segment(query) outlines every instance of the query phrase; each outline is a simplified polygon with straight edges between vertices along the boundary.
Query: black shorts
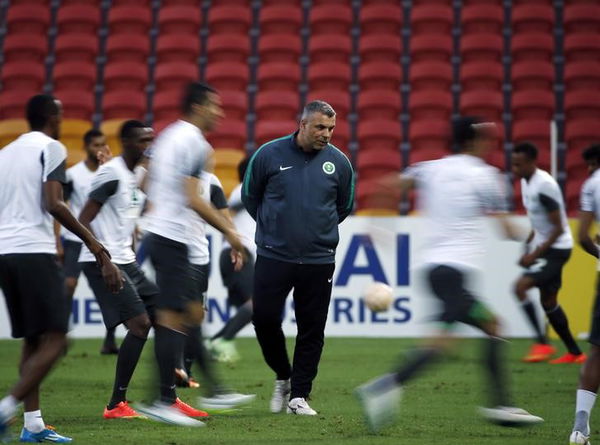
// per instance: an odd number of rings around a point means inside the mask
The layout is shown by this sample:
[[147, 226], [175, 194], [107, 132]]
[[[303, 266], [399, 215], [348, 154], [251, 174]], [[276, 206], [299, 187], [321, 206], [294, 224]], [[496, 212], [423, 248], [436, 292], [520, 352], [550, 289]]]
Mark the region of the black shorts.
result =
[[241, 306], [252, 298], [254, 283], [254, 261], [248, 250], [245, 250], [246, 260], [241, 270], [237, 272], [234, 269], [234, 265], [231, 261], [231, 248], [227, 248], [222, 251], [220, 257], [220, 271], [223, 283], [228, 288], [228, 301], [230, 305], [237, 307]]
[[82, 266], [83, 271], [101, 309], [105, 326], [109, 329], [147, 311], [152, 320], [154, 316], [154, 306], [159, 294], [157, 286], [147, 278], [136, 262], [119, 266], [124, 279], [123, 288], [116, 294], [111, 293], [104, 282], [100, 269], [95, 262], [84, 262]]
[[192, 301], [198, 301], [204, 304], [205, 302], [206, 293], [208, 289], [208, 284], [209, 264], [203, 265], [190, 264], [191, 273], [192, 293], [191, 297]]
[[13, 338], [31, 338], [47, 332], [55, 331], [67, 333], [68, 329], [68, 323], [71, 310], [70, 305], [64, 291], [64, 274], [55, 254], [33, 253], [29, 254], [12, 254], [0, 255], [0, 285], [4, 294], [11, 323]]
[[69, 240], [63, 240], [62, 242], [64, 253], [63, 268], [65, 277], [77, 279], [82, 271], [81, 263], [79, 263], [79, 258], [82, 247], [82, 243]]
[[153, 233], [148, 233], [146, 242], [149, 256], [156, 273], [156, 282], [160, 291], [158, 300], [156, 305], [158, 309], [169, 309], [175, 311], [182, 312], [186, 310], [187, 303], [193, 299], [194, 289], [190, 265], [188, 257], [188, 249], [187, 245]]
[[536, 287], [544, 289], [553, 292], [560, 290], [562, 283], [562, 270], [571, 255], [571, 249], [556, 249], [550, 248], [531, 266], [523, 274], [534, 279]]
[[595, 301], [593, 309], [592, 316], [591, 328], [588, 340], [593, 345], [600, 346], [600, 273], [597, 274], [596, 290], [596, 294]]
[[464, 274], [454, 267], [442, 265], [432, 267], [428, 274], [428, 280], [432, 291], [436, 296], [442, 302], [443, 308], [442, 312], [439, 316], [438, 320], [444, 323], [449, 324], [460, 322], [478, 327], [494, 319], [492, 312], [470, 292], [464, 286]]

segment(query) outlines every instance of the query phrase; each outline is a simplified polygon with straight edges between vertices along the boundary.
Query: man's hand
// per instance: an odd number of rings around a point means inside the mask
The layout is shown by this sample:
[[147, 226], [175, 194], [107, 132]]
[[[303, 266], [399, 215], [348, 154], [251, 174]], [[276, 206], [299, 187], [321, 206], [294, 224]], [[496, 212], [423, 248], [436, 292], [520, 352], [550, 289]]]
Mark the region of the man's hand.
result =
[[234, 271], [239, 272], [243, 267], [245, 260], [243, 253], [243, 250], [242, 252], [232, 249], [230, 254], [231, 258], [232, 264], [234, 264]]
[[235, 270], [239, 271], [243, 265], [244, 259], [245, 261], [244, 255], [245, 249], [240, 237], [239, 233], [232, 228], [223, 233], [225, 237], [230, 244], [232, 248], [232, 252], [231, 257], [232, 261], [235, 265]]
[[95, 239], [94, 239], [88, 243], [87, 246], [91, 253], [95, 256], [98, 266], [100, 267], [103, 278], [109, 290], [113, 293], [119, 292], [123, 287], [123, 278], [120, 269], [110, 261], [111, 257], [107, 249]]
[[525, 268], [529, 268], [530, 266], [534, 264], [538, 257], [538, 256], [535, 251], [534, 252], [525, 254], [520, 258], [519, 265]]

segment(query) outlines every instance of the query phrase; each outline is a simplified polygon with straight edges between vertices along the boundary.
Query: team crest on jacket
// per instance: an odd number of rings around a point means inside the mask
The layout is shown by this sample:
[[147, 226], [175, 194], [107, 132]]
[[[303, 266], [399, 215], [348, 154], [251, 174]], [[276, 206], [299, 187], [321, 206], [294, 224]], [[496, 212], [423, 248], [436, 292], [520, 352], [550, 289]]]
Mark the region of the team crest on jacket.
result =
[[323, 163], [322, 168], [325, 173], [329, 175], [333, 174], [335, 171], [335, 166], [332, 162], [328, 161], [327, 161]]

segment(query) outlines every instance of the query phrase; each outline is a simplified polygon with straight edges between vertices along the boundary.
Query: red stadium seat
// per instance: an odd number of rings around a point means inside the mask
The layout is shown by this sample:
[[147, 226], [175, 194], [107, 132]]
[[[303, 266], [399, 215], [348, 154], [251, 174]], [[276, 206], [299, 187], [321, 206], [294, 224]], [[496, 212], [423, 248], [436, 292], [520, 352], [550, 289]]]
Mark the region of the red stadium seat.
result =
[[15, 62], [43, 63], [48, 49], [48, 43], [45, 37], [41, 39], [39, 36], [33, 35], [15, 33], [7, 35], [4, 41], [4, 46], [3, 50], [4, 58], [4, 63]]
[[25, 107], [27, 102], [31, 96], [31, 90], [4, 90], [0, 92], [0, 119], [12, 119], [17, 118], [22, 119], [25, 114]]
[[382, 90], [373, 90], [369, 91], [361, 92], [358, 97], [358, 112], [360, 120], [374, 120], [378, 119], [387, 120], [397, 120], [401, 111], [402, 103], [399, 91], [397, 92]]
[[3, 64], [1, 75], [3, 90], [8, 91], [15, 90], [28, 91], [32, 96], [32, 92], [38, 92], [42, 89], [45, 79], [45, 68], [43, 64], [33, 62], [21, 61]]
[[359, 66], [358, 78], [360, 87], [362, 91], [373, 89], [385, 89], [395, 91], [399, 89], [402, 81], [402, 69], [399, 63], [387, 62], [373, 62], [361, 64]]
[[378, 120], [368, 121], [359, 121], [357, 132], [357, 136], [359, 144], [359, 150], [364, 151], [368, 150], [383, 151], [397, 151], [402, 138], [401, 126], [399, 120]]
[[598, 35], [593, 33], [577, 33], [575, 34], [566, 34], [564, 42], [564, 51], [567, 62], [571, 62], [587, 60], [600, 61], [600, 39], [598, 39]]
[[96, 6], [88, 4], [72, 4], [59, 7], [57, 17], [58, 35], [69, 33], [87, 34], [96, 36], [100, 22], [100, 9]]
[[504, 68], [502, 64], [493, 62], [486, 61], [484, 62], [475, 61], [462, 64], [460, 68], [460, 81], [464, 92], [478, 89], [489, 90], [500, 90], [502, 86], [504, 75]]
[[[388, 215], [398, 213], [400, 197], [399, 194], [382, 194], [378, 187], [377, 180], [380, 178], [376, 178], [371, 180], [359, 181], [357, 184], [356, 195], [358, 211], [362, 210], [369, 211], [369, 214], [373, 214], [377, 215], [382, 214]], [[393, 169], [388, 169], [385, 174], [389, 174], [393, 173]]]
[[461, 14], [461, 26], [463, 35], [473, 33], [492, 33], [501, 34], [504, 22], [504, 11], [501, 4], [486, 3], [464, 4]]
[[82, 62], [65, 62], [55, 64], [53, 72], [54, 88], [60, 90], [67, 90], [71, 89], [75, 91], [93, 92], [96, 80], [96, 73], [97, 69], [95, 64]]
[[297, 93], [299, 84], [301, 80], [301, 74], [298, 65], [287, 63], [267, 63], [258, 65], [258, 83], [259, 91], [288, 91]]
[[600, 91], [577, 91], [567, 91], [565, 94], [565, 99], [564, 104], [566, 119], [600, 119]]
[[488, 119], [494, 122], [500, 122], [503, 110], [503, 97], [501, 91], [488, 91], [476, 90], [463, 93], [460, 97], [460, 114], [480, 116], [483, 118]]
[[356, 167], [361, 181], [366, 180], [375, 180], [380, 179], [391, 173], [395, 173], [401, 170], [402, 162], [400, 150], [387, 151], [389, 150], [374, 150], [372, 151], [359, 151], [357, 158], [357, 163]]
[[344, 2], [337, 4], [313, 5], [310, 12], [310, 24], [311, 36], [324, 35], [332, 35], [349, 36], [353, 20], [353, 15], [352, 10], [349, 4]]
[[144, 34], [139, 35], [129, 34], [117, 34], [115, 35], [109, 35], [107, 41], [107, 47], [106, 51], [108, 63], [123, 62], [135, 62], [146, 65], [150, 49], [150, 40], [148, 35]]
[[200, 53], [200, 43], [199, 39], [190, 38], [190, 36], [183, 34], [168, 34], [159, 36], [156, 49], [157, 61], [159, 64], [168, 63], [188, 63], [196, 64]]
[[279, 120], [275, 121], [260, 121], [256, 123], [255, 137], [257, 145], [259, 146], [274, 139], [290, 134], [297, 130], [298, 126], [297, 122], [294, 120], [282, 121], [284, 120]]
[[201, 9], [196, 6], [175, 5], [173, 6], [161, 6], [158, 19], [160, 35], [164, 36], [170, 34], [182, 34], [189, 38], [193, 38], [199, 35], [201, 18], [200, 13]]
[[[62, 0], [60, 5], [64, 6], [74, 4], [84, 4], [96, 6], [100, 6], [101, 0]], [[47, 1], [43, 0], [41, 0], [45, 3]]]
[[417, 5], [412, 7], [411, 14], [411, 32], [414, 36], [433, 33], [439, 34], [450, 35], [454, 19], [452, 7], [449, 5], [435, 4], [437, 5]]
[[236, 120], [244, 120], [245, 122], [248, 106], [248, 97], [245, 92], [235, 91], [219, 91], [222, 103], [222, 107], [225, 112], [225, 116], [227, 120], [231, 119]]
[[[338, 117], [345, 118], [350, 111], [351, 105], [350, 96], [348, 92], [333, 91], [327, 90], [311, 90], [307, 99], [307, 103], [314, 100], [322, 100], [330, 104], [334, 109]], [[336, 128], [335, 132], [339, 132], [337, 126], [340, 122], [336, 123]]]
[[553, 63], [554, 51], [554, 37], [549, 33], [521, 33], [514, 35], [511, 41], [511, 52], [513, 63], [522, 62], [544, 61], [545, 62]]
[[452, 93], [448, 90], [440, 90], [438, 91], [426, 90], [422, 91], [411, 92], [409, 99], [409, 112], [412, 120], [449, 120], [452, 109]]
[[208, 134], [208, 141], [215, 147], [221, 147], [234, 148], [242, 151], [247, 140], [247, 129], [245, 121], [235, 120], [227, 120], [227, 124], [219, 126], [214, 130]]
[[552, 5], [532, 4], [526, 4], [516, 5], [512, 8], [512, 24], [513, 32], [517, 33], [528, 32], [538, 32], [551, 34], [553, 30], [555, 18], [555, 13]]
[[275, 34], [271, 35], [261, 35], [258, 45], [258, 50], [261, 64], [273, 62], [287, 62], [297, 64], [301, 53], [302, 47], [300, 36], [288, 34]]
[[261, 34], [289, 34], [298, 35], [302, 24], [302, 11], [300, 7], [278, 5], [270, 6], [271, 5], [261, 7], [259, 18]]
[[323, 63], [317, 63], [309, 66], [308, 79], [310, 89], [330, 89], [340, 91], [346, 91], [349, 87], [351, 79], [350, 65], [337, 62], [328, 63], [327, 61]]
[[396, 63], [398, 63], [402, 52], [402, 43], [400, 35], [372, 34], [360, 38], [359, 43], [359, 51], [361, 63], [380, 62], [386, 61]]
[[199, 68], [195, 63], [171, 62], [161, 63], [156, 65], [155, 74], [155, 81], [157, 91], [165, 90], [178, 91], [186, 84], [190, 82], [199, 80]]
[[600, 60], [582, 61], [571, 62], [566, 64], [564, 70], [565, 89], [568, 91], [581, 90], [600, 90]]
[[245, 63], [250, 54], [250, 39], [244, 35], [229, 34], [223, 35], [218, 34], [209, 36], [207, 46], [207, 53], [208, 59], [211, 63], [228, 61]]
[[341, 117], [339, 113], [336, 117], [336, 124], [331, 142], [334, 146], [346, 154], [349, 158], [349, 152], [348, 145], [350, 141], [350, 127], [347, 121]]
[[550, 166], [550, 120], [522, 120], [513, 122], [512, 137], [514, 143], [516, 143], [528, 141], [533, 143], [539, 148], [539, 161], [542, 168], [547, 170]]
[[476, 34], [463, 35], [460, 42], [461, 46], [460, 50], [462, 63], [465, 63], [473, 61], [486, 62], [502, 62], [502, 58], [504, 47], [503, 39], [501, 34], [481, 33]]
[[386, 2], [381, 4], [364, 5], [360, 11], [360, 18], [361, 36], [367, 36], [373, 34], [400, 35], [403, 21], [402, 7], [400, 3], [394, 4], [390, 2]]
[[50, 23], [50, 12], [49, 8], [40, 7], [34, 4], [17, 4], [9, 7], [6, 20], [7, 31], [7, 35], [16, 34], [38, 36], [46, 40], [48, 28]]
[[436, 159], [449, 152], [450, 144], [450, 126], [448, 120], [427, 119], [415, 121], [411, 120], [409, 128], [410, 155], [410, 163], [418, 162], [426, 160]]
[[95, 63], [97, 54], [99, 47], [99, 39], [94, 35], [72, 33], [74, 34], [59, 34], [56, 39], [55, 44], [55, 58], [56, 62], [78, 61], [80, 62]]
[[449, 90], [452, 84], [453, 78], [452, 66], [450, 63], [437, 61], [423, 61], [411, 63], [409, 76], [411, 91], [424, 91], [431, 89]]
[[450, 62], [453, 50], [453, 41], [446, 36], [439, 34], [424, 34], [426, 35], [414, 36], [410, 42], [410, 52], [412, 64], [413, 63], [424, 61], [433, 61]]
[[68, 87], [64, 89], [56, 88], [56, 86], [52, 94], [62, 102], [64, 118], [74, 119], [91, 120], [93, 114], [95, 109], [95, 99], [93, 89], [85, 90], [78, 90]]
[[565, 4], [564, 11], [564, 28], [566, 33], [600, 33], [600, 5], [597, 3], [579, 4]]
[[536, 61], [532, 62], [522, 61], [523, 62], [514, 63], [511, 68], [512, 87], [514, 92], [535, 89], [539, 89], [552, 91], [554, 83], [555, 70], [555, 66], [548, 62]]
[[[157, 91], [153, 98], [153, 106], [154, 122], [164, 122], [176, 120], [180, 113], [181, 103], [181, 99], [178, 94], [175, 94], [171, 91]], [[156, 132], [161, 130], [155, 128]]]
[[597, 119], [591, 119], [568, 120], [565, 123], [565, 140], [567, 144], [567, 162], [573, 152], [579, 160], [581, 157], [581, 150], [593, 143], [600, 143], [600, 127]]
[[346, 35], [330, 35], [326, 34], [324, 35], [312, 36], [309, 41], [309, 54], [311, 63], [326, 62], [328, 61], [333, 62], [349, 63], [350, 56], [352, 51], [352, 42], [350, 36]]
[[113, 90], [124, 90], [143, 91], [146, 85], [148, 74], [148, 68], [144, 65], [138, 63], [126, 62], [118, 62], [120, 63], [108, 64], [106, 65], [104, 73], [104, 85], [105, 91], [109, 92]]
[[299, 96], [296, 92], [273, 91], [259, 92], [256, 97], [256, 102], [255, 107], [258, 120], [296, 120], [299, 109]]
[[576, 215], [580, 208], [580, 196], [582, 187], [584, 182], [587, 177], [587, 171], [584, 165], [579, 168], [579, 169], [568, 172], [567, 176], [566, 193], [566, 201], [567, 211], [569, 215], [574, 216]]
[[109, 29], [109, 35], [114, 34], [130, 34], [147, 35], [150, 29], [151, 23], [151, 11], [149, 6], [127, 4], [120, 6], [111, 6], [108, 17]]
[[248, 65], [246, 64], [231, 62], [219, 62], [221, 63], [207, 64], [205, 76], [208, 83], [219, 90], [225, 90], [246, 91], [249, 79], [249, 72]]
[[118, 90], [120, 91], [108, 92], [103, 96], [103, 116], [105, 120], [121, 118], [126, 119], [143, 119], [146, 109], [146, 93], [142, 90], [135, 91], [131, 90]]

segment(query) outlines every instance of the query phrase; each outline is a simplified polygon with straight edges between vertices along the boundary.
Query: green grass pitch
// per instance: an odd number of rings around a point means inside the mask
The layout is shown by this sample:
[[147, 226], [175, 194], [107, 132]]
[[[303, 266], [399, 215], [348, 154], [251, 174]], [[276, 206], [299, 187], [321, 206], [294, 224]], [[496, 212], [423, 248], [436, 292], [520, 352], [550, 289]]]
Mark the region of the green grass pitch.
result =
[[[219, 366], [220, 373], [227, 384], [241, 392], [258, 394], [254, 404], [240, 411], [211, 417], [204, 428], [191, 429], [165, 425], [145, 420], [104, 420], [100, 415], [111, 393], [115, 357], [99, 355], [100, 340], [74, 340], [68, 355], [63, 359], [42, 387], [42, 408], [45, 421], [56, 426], [58, 431], [73, 438], [79, 444], [252, 444], [372, 444], [513, 445], [543, 445], [567, 443], [572, 423], [579, 365], [521, 364], [518, 359], [528, 349], [529, 341], [515, 340], [508, 347], [512, 387], [516, 404], [546, 419], [543, 425], [530, 428], [505, 428], [484, 423], [475, 413], [475, 408], [484, 398], [484, 378], [479, 364], [478, 353], [481, 341], [474, 339], [464, 341], [452, 355], [406, 387], [397, 424], [377, 435], [369, 434], [362, 421], [361, 413], [352, 393], [355, 386], [390, 369], [416, 341], [410, 340], [386, 339], [328, 338], [313, 391], [311, 404], [320, 414], [314, 418], [269, 414], [268, 407], [274, 377], [263, 361], [255, 339], [238, 339], [237, 344], [243, 358], [235, 366]], [[153, 345], [149, 342], [130, 386], [129, 399], [135, 401], [148, 398], [153, 374], [151, 364]], [[0, 392], [4, 394], [15, 378], [20, 344], [15, 341], [0, 341]], [[185, 389], [178, 392], [184, 401], [194, 405], [200, 390]], [[593, 415], [592, 437], [599, 437], [600, 419]], [[11, 430], [16, 434], [22, 426], [21, 415]]]

